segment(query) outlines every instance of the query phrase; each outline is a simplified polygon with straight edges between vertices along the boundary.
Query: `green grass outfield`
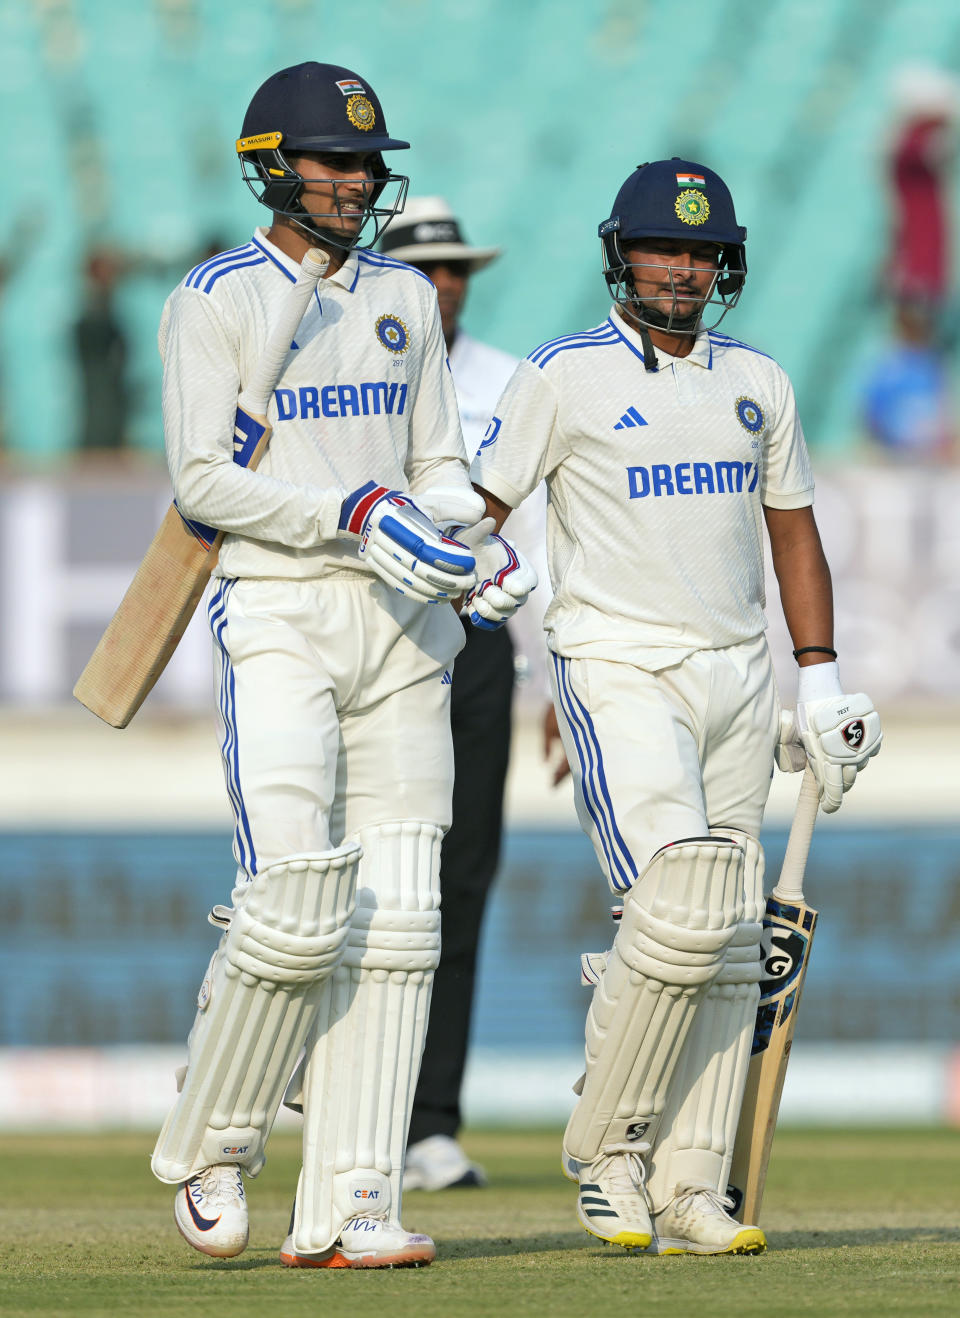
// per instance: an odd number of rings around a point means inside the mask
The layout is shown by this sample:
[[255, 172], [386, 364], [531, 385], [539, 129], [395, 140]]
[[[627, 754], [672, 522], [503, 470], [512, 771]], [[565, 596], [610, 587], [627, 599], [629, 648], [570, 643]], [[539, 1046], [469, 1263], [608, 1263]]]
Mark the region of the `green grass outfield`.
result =
[[272, 1140], [268, 1168], [249, 1186], [252, 1246], [236, 1261], [207, 1260], [182, 1243], [172, 1222], [171, 1191], [154, 1181], [146, 1164], [152, 1141], [148, 1135], [0, 1136], [3, 1191], [0, 1225], [0, 1312], [7, 1318], [23, 1315], [180, 1315], [273, 1318], [454, 1318], [488, 1315], [666, 1315], [670, 1318], [788, 1318], [792, 1315], [936, 1315], [960, 1313], [960, 1131], [829, 1132], [785, 1130], [778, 1134], [763, 1220], [772, 1248], [761, 1258], [648, 1257], [601, 1246], [580, 1230], [574, 1216], [574, 1190], [558, 1173], [558, 1132], [492, 1131], [472, 1134], [464, 1142], [490, 1173], [489, 1189], [408, 1194], [403, 1218], [408, 1228], [430, 1232], [439, 1244], [439, 1261], [425, 1270], [313, 1272], [284, 1270], [277, 1262], [299, 1164], [296, 1139], [284, 1134]]

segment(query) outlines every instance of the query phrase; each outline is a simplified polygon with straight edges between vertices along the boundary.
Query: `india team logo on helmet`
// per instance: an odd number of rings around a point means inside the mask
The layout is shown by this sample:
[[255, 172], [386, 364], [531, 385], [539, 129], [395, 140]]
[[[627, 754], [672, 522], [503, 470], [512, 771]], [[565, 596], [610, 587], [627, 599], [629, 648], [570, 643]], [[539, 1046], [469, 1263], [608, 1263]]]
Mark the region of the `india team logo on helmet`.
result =
[[397, 317], [390, 315], [381, 315], [376, 322], [376, 336], [382, 346], [392, 353], [399, 354], [405, 352], [409, 345], [409, 335], [405, 323]]
[[351, 123], [358, 129], [365, 132], [372, 130], [376, 123], [376, 114], [373, 104], [365, 95], [352, 95], [346, 102], [346, 114]]
[[677, 196], [675, 203], [675, 211], [679, 219], [685, 224], [697, 226], [705, 224], [710, 216], [710, 207], [706, 196], [701, 192], [695, 189], [686, 189]]

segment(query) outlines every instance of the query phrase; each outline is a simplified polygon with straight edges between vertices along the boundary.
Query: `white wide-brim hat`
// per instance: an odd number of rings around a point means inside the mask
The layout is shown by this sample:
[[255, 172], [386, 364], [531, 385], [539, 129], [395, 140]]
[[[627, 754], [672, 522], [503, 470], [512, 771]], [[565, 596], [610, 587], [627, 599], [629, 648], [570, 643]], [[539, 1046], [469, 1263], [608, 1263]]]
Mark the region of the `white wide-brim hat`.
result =
[[481, 270], [501, 254], [502, 249], [498, 247], [473, 247], [465, 241], [459, 223], [445, 199], [434, 196], [408, 198], [403, 211], [392, 221], [380, 241], [378, 250], [403, 261], [414, 264], [443, 261], [467, 262], [471, 273]]

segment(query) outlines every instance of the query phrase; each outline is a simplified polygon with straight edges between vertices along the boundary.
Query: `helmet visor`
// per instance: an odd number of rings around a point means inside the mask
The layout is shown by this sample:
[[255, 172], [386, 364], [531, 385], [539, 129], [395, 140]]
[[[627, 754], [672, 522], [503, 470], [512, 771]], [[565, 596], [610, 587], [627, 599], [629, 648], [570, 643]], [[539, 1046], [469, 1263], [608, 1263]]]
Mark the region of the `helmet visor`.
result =
[[379, 153], [370, 154], [365, 168], [349, 172], [346, 177], [338, 170], [323, 169], [321, 175], [300, 173], [279, 148], [240, 153], [242, 177], [256, 198], [276, 214], [284, 216], [335, 246], [348, 249], [358, 245], [372, 246], [393, 217], [403, 209], [409, 182], [407, 176], [389, 172]]
[[[711, 263], [691, 258], [688, 253], [643, 252], [644, 240], [632, 240], [626, 252], [618, 234], [612, 233], [603, 240], [604, 274], [615, 300], [636, 322], [665, 332], [694, 333], [706, 313], [711, 321], [705, 328], [714, 328], [739, 299], [743, 281], [743, 273], [730, 271], [730, 251], [713, 244], [716, 255]], [[707, 308], [719, 308], [719, 314], [712, 318]], [[636, 260], [637, 248], [644, 259]]]

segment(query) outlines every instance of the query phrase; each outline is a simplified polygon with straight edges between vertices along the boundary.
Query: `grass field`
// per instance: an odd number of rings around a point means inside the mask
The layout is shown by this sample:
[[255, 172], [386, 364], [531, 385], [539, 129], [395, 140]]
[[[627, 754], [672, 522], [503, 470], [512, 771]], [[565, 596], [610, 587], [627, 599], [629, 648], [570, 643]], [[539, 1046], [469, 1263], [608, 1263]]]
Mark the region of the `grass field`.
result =
[[655, 1258], [604, 1248], [580, 1230], [573, 1215], [573, 1188], [558, 1175], [557, 1132], [482, 1132], [466, 1138], [468, 1147], [490, 1172], [490, 1189], [408, 1194], [403, 1217], [408, 1228], [431, 1232], [438, 1244], [439, 1260], [430, 1269], [375, 1272], [289, 1272], [277, 1263], [298, 1167], [298, 1143], [287, 1135], [273, 1139], [268, 1167], [250, 1187], [251, 1247], [236, 1261], [206, 1260], [183, 1244], [173, 1227], [170, 1190], [154, 1181], [147, 1166], [150, 1136], [0, 1136], [0, 1160], [5, 1188], [0, 1220], [0, 1312], [7, 1318], [23, 1315], [197, 1315], [382, 1318], [608, 1314], [630, 1304], [634, 1313], [702, 1318], [789, 1318], [793, 1315], [942, 1315], [960, 1312], [960, 1133], [938, 1130], [899, 1132], [787, 1131], [778, 1134], [764, 1214], [771, 1250], [762, 1258]]

